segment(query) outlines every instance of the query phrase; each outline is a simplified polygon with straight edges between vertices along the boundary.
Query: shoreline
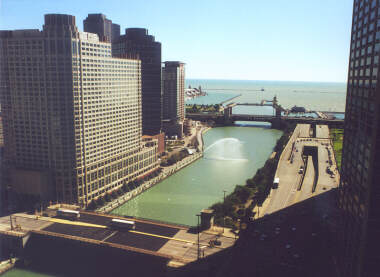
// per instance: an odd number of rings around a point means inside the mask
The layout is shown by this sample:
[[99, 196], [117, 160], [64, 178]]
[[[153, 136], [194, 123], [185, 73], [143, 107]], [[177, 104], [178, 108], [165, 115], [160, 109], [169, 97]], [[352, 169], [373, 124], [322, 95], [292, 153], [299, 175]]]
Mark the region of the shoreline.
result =
[[103, 206], [95, 210], [96, 212], [109, 213], [145, 191], [158, 184], [178, 171], [184, 168], [197, 160], [203, 156], [203, 149], [204, 145], [203, 138], [203, 134], [213, 127], [201, 125], [200, 130], [196, 130], [196, 135], [198, 142], [198, 152], [195, 153], [186, 157], [182, 160], [170, 166], [166, 167], [160, 167], [164, 170], [157, 176], [148, 181], [145, 182], [138, 187], [131, 191], [130, 191], [107, 203]]

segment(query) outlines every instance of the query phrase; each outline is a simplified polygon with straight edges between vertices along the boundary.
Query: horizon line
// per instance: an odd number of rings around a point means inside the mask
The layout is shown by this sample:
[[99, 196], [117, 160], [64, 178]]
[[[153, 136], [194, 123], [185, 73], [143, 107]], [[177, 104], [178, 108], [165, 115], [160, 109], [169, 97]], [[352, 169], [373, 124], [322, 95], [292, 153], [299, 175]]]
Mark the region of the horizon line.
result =
[[295, 80], [263, 80], [245, 79], [231, 79], [213, 78], [196, 78], [190, 77], [192, 78], [186, 78], [185, 76], [185, 80], [211, 80], [230, 81], [256, 81], [275, 82], [294, 82], [313, 83], [332, 83], [347, 84], [347, 81], [313, 81]]

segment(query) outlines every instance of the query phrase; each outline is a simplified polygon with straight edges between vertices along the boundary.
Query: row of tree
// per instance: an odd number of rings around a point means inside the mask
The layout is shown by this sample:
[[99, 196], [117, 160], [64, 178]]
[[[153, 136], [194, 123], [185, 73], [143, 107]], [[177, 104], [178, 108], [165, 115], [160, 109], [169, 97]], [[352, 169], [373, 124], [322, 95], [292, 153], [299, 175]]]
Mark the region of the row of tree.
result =
[[219, 112], [220, 104], [208, 105], [200, 105], [195, 104], [191, 105], [186, 105], [186, 112], [188, 113], [192, 113], [209, 112]]
[[115, 199], [116, 199], [124, 194], [137, 188], [142, 185], [145, 181], [148, 181], [153, 178], [158, 176], [161, 173], [162, 169], [160, 168], [155, 171], [150, 173], [150, 174], [143, 177], [144, 178], [134, 180], [128, 183], [124, 183], [120, 188], [111, 192], [101, 196], [91, 202], [90, 203], [87, 207], [88, 210], [95, 210], [100, 207], [104, 206], [106, 203], [110, 202]]
[[173, 154], [161, 163], [162, 166], [170, 166], [180, 161], [189, 155], [187, 151], [187, 150], [184, 149], [179, 152]]

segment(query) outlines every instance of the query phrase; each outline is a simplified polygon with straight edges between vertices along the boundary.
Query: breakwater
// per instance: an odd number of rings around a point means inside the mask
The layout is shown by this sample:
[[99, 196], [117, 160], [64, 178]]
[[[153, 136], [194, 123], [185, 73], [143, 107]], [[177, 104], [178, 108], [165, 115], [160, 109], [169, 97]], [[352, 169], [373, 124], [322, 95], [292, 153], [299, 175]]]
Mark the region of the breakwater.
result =
[[226, 100], [221, 102], [220, 104], [222, 105], [233, 100], [234, 99], [238, 98], [239, 97], [243, 95], [241, 94], [234, 96]]

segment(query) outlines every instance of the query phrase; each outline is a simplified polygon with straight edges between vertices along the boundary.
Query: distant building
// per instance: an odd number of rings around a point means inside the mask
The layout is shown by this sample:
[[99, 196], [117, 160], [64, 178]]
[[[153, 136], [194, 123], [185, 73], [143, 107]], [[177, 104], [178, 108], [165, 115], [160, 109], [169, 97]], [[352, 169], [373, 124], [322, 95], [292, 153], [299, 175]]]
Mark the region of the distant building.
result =
[[106, 16], [102, 14], [89, 14], [87, 18], [83, 21], [84, 30], [85, 32], [94, 33], [98, 35], [100, 41], [104, 41], [111, 42], [115, 39], [120, 36], [120, 25], [112, 23], [112, 21], [106, 18]]
[[161, 77], [161, 43], [157, 42], [153, 36], [148, 34], [148, 30], [141, 28], [127, 28], [125, 34], [113, 41], [112, 48], [112, 54], [116, 57], [138, 57], [141, 61], [141, 80], [142, 102], [142, 117], [143, 135], [155, 135], [160, 133], [162, 128], [162, 100]]
[[183, 122], [185, 118], [184, 91], [184, 84], [185, 76], [184, 63], [176, 61], [168, 61], [164, 63], [165, 65], [162, 70], [163, 78], [163, 108], [163, 115], [164, 119], [178, 120]]
[[111, 41], [113, 41], [119, 37], [120, 35], [120, 25], [113, 23], [112, 22], [111, 29]]
[[182, 138], [183, 134], [183, 124], [185, 117], [185, 107], [184, 103], [185, 99], [185, 92], [184, 84], [185, 76], [184, 63], [176, 61], [168, 61], [164, 63], [165, 65], [162, 70], [163, 98], [163, 105], [164, 131], [169, 135], [176, 135]]
[[339, 191], [339, 205], [342, 212], [342, 231], [339, 235], [341, 248], [338, 257], [339, 268], [342, 277], [359, 277], [379, 276], [380, 248], [380, 113], [379, 59], [380, 53], [380, 30], [379, 26], [380, 16], [380, 2], [375, 0], [354, 0], [353, 15], [347, 89], [341, 176]]
[[0, 31], [0, 92], [4, 133], [5, 185], [9, 185], [16, 192], [40, 195], [43, 199], [85, 205], [96, 198], [156, 169], [158, 165], [157, 140], [142, 141], [141, 112], [141, 62], [136, 59], [112, 58], [111, 53], [111, 43], [98, 40], [98, 35], [84, 32], [79, 32], [75, 24], [75, 17], [70, 15], [47, 14], [43, 30], [28, 30]]

